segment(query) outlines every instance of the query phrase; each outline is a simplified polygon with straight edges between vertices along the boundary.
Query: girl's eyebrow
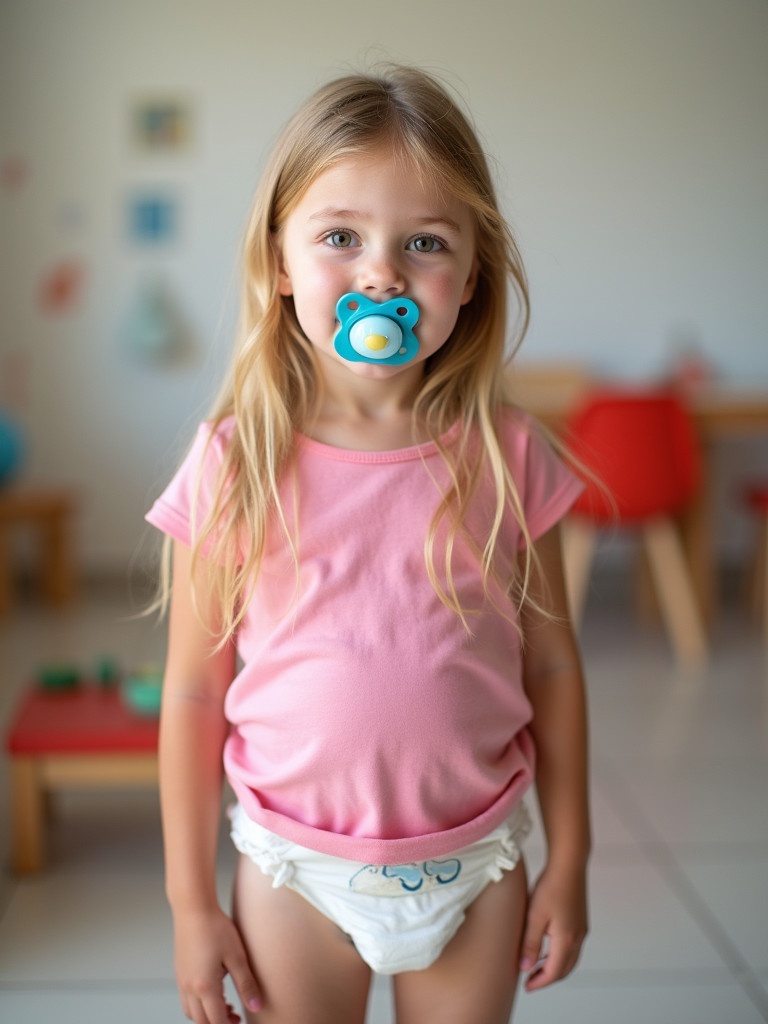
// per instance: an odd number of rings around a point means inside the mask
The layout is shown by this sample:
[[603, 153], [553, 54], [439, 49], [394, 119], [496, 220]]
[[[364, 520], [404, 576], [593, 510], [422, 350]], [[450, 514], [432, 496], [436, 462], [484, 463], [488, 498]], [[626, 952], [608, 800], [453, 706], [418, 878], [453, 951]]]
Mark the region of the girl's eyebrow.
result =
[[329, 220], [351, 218], [355, 218], [359, 219], [364, 215], [358, 211], [330, 206], [322, 208], [311, 215], [309, 220]]
[[[310, 215], [309, 221], [329, 221], [360, 220], [364, 221], [372, 219], [370, 215], [358, 210], [328, 206], [321, 209]], [[414, 219], [414, 224], [420, 227], [443, 225], [457, 233], [461, 234], [461, 227], [458, 222], [444, 214], [424, 214], [423, 216]]]

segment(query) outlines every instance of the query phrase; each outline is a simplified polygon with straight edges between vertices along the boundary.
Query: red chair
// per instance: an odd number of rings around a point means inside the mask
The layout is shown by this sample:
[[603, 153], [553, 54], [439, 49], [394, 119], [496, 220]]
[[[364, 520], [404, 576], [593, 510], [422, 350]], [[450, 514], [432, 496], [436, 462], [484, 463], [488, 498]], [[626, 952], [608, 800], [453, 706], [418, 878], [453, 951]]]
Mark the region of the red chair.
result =
[[758, 524], [758, 539], [757, 550], [752, 567], [752, 597], [753, 607], [758, 616], [762, 618], [764, 637], [768, 643], [768, 483], [750, 485], [746, 491], [745, 496], [748, 507], [755, 514]]
[[573, 508], [564, 528], [566, 574], [571, 612], [575, 626], [580, 622], [598, 530], [615, 526], [632, 528], [640, 534], [647, 556], [660, 609], [679, 662], [689, 665], [702, 663], [707, 658], [707, 644], [702, 618], [675, 521], [695, 497], [701, 478], [699, 446], [690, 418], [679, 398], [671, 391], [610, 390], [593, 391], [568, 421], [566, 441], [585, 470], [586, 489]]

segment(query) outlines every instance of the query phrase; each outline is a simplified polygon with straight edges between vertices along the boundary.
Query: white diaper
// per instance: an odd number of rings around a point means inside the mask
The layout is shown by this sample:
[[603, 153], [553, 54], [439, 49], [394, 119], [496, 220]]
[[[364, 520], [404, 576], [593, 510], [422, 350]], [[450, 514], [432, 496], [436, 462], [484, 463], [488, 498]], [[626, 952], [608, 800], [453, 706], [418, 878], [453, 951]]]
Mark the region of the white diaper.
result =
[[434, 963], [464, 920], [466, 909], [491, 881], [500, 881], [504, 871], [514, 870], [520, 858], [522, 842], [532, 826], [525, 806], [520, 803], [508, 820], [483, 839], [453, 854], [417, 863], [387, 866], [363, 864], [313, 851], [284, 839], [250, 820], [239, 804], [230, 811], [232, 839], [237, 849], [254, 861], [265, 874], [273, 877], [273, 887], [285, 885], [299, 893], [350, 937], [360, 955], [376, 973], [391, 974], [423, 969]]

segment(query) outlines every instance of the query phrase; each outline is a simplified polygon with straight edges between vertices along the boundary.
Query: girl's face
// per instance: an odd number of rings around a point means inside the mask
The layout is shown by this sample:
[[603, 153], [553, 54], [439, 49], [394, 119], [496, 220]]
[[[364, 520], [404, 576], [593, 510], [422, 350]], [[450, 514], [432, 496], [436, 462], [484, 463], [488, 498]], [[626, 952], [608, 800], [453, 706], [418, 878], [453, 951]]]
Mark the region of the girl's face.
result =
[[[322, 356], [340, 361], [355, 375], [379, 379], [391, 377], [424, 361], [447, 341], [456, 323], [460, 307], [471, 300], [477, 276], [474, 217], [466, 204], [421, 185], [382, 148], [373, 152], [344, 158], [316, 178], [287, 218], [280, 233], [280, 294], [293, 296], [297, 318], [307, 338]], [[421, 311], [415, 330], [420, 350], [412, 362], [398, 366], [343, 361], [333, 348], [333, 339], [338, 327], [334, 307], [343, 293], [355, 291], [379, 303], [400, 295], [413, 299]]]

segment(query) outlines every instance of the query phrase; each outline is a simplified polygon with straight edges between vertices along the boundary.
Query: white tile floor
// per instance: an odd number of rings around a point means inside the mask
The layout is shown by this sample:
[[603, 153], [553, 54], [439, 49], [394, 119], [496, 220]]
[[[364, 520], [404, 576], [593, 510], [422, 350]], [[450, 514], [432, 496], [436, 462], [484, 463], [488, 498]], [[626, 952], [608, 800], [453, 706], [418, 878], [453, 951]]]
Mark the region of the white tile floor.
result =
[[[563, 1021], [575, 1024], [754, 1024], [768, 1018], [768, 657], [756, 632], [734, 609], [718, 624], [712, 665], [696, 677], [676, 672], [663, 637], [634, 624], [623, 602], [606, 599], [589, 607], [583, 639], [591, 699], [596, 847], [591, 877], [592, 931], [580, 968], [571, 979], [547, 992], [519, 997], [516, 1024]], [[52, 838], [50, 868], [37, 879], [19, 881], [6, 870], [0, 874], [0, 1020], [79, 1024], [107, 1020], [114, 1024], [171, 1024], [183, 1021], [173, 986], [169, 917], [163, 896], [156, 796], [141, 792], [109, 797], [70, 795], [61, 801]], [[163, 658], [164, 633], [147, 622], [126, 620], [127, 604], [110, 593], [98, 593], [70, 613], [56, 614], [27, 605], [0, 623], [0, 723], [6, 720], [16, 689], [41, 663], [69, 661], [88, 669], [103, 653], [115, 656], [126, 667]], [[386, 1024], [392, 1020], [387, 986], [375, 984], [368, 1024]], [[1, 858], [8, 865], [7, 760], [0, 763]], [[225, 847], [221, 870], [222, 893], [227, 887], [233, 858]], [[533, 870], [542, 855], [536, 835], [529, 849]]]

